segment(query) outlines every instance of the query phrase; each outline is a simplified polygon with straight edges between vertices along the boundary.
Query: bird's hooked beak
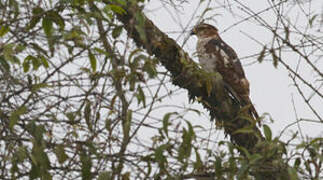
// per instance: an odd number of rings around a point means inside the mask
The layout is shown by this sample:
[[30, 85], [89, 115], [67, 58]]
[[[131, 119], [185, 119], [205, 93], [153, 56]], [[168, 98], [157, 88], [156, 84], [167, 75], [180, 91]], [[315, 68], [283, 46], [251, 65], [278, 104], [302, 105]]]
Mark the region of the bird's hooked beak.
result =
[[196, 35], [196, 28], [195, 27], [191, 30], [190, 35]]

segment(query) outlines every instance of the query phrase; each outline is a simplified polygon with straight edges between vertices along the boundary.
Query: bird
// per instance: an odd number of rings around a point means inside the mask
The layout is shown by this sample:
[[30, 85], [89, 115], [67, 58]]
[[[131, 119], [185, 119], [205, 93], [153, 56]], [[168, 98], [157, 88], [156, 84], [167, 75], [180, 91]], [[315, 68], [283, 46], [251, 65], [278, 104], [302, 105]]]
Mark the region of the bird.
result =
[[216, 72], [220, 73], [223, 79], [224, 83], [224, 87], [242, 107], [246, 106], [248, 109], [249, 115], [257, 120], [259, 116], [249, 96], [250, 95], [249, 82], [246, 77], [243, 68], [239, 59], [236, 53], [233, 48], [223, 41], [220, 36], [217, 28], [209, 24], [203, 23], [198, 23], [191, 31], [191, 35], [196, 35], [198, 39], [196, 48], [197, 54], [201, 68], [207, 72], [212, 73]]

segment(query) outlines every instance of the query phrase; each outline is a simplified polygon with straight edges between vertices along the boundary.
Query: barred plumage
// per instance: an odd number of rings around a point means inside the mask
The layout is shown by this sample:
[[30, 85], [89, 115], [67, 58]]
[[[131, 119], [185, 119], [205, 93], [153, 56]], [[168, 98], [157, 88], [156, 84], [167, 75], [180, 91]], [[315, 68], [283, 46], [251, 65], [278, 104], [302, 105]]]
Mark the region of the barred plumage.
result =
[[249, 83], [245, 76], [245, 74], [240, 61], [234, 50], [221, 39], [218, 33], [217, 28], [209, 24], [201, 23], [193, 28], [192, 33], [198, 37], [197, 52], [199, 59], [200, 64], [202, 68], [208, 72], [213, 72], [217, 71], [222, 75], [225, 85], [225, 87], [238, 102], [243, 106], [249, 105], [250, 107], [249, 111], [251, 116], [257, 119], [259, 116], [249, 97]]

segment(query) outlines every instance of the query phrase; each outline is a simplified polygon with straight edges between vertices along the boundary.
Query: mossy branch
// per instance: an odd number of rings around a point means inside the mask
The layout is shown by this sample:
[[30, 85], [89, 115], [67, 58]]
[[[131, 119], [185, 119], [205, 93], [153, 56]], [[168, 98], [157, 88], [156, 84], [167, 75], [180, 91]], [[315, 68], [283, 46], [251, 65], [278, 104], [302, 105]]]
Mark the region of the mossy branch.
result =
[[[142, 13], [141, 8], [134, 3], [128, 3], [126, 6], [122, 6], [126, 13], [118, 13], [117, 17], [123, 24], [128, 36], [132, 38], [138, 47], [143, 47], [151, 55], [156, 57], [161, 63], [171, 74], [173, 84], [188, 90], [191, 99], [198, 97], [205, 108], [209, 111], [211, 118], [216, 120], [217, 124], [220, 124], [224, 131], [231, 137], [231, 142], [242, 148], [241, 153], [246, 154], [242, 150], [246, 150], [248, 154], [261, 153], [267, 146], [260, 130], [256, 127], [255, 122], [251, 117], [245, 117], [241, 116], [242, 108], [230, 97], [228, 92], [224, 91], [222, 80], [220, 74], [214, 74], [215, 78], [209, 78], [206, 72], [202, 70], [176, 42], [176, 41], [170, 38], [157, 27]], [[283, 161], [281, 156], [276, 157], [263, 163], [265, 167], [271, 166], [260, 170], [256, 170], [252, 173], [255, 177], [265, 179], [275, 179], [286, 178], [288, 175], [287, 166], [283, 163], [276, 164]], [[249, 131], [241, 131], [241, 129], [249, 129]], [[111, 3], [106, 0], [105, 3]], [[273, 163], [276, 167], [272, 167]]]

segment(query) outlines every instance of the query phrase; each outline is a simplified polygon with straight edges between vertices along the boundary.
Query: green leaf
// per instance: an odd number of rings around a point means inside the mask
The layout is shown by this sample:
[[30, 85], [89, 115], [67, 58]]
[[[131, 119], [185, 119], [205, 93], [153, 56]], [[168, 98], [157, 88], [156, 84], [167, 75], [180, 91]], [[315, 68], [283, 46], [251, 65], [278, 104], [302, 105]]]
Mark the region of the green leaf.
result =
[[270, 127], [266, 125], [263, 125], [263, 128], [265, 136], [267, 141], [271, 141], [272, 139], [272, 133]]
[[81, 163], [82, 165], [81, 169], [82, 179], [84, 180], [88, 180], [92, 179], [91, 176], [92, 176], [91, 171], [92, 163], [91, 158], [92, 157], [84, 152], [82, 152], [80, 156]]
[[87, 125], [90, 131], [94, 130], [92, 129], [93, 125], [92, 127], [92, 122], [90, 121], [91, 113], [91, 102], [89, 101], [88, 100], [84, 109], [84, 117]]
[[[16, 19], [19, 14], [20, 10], [19, 12], [19, 7], [20, 7], [17, 1], [15, 0], [9, 0], [9, 1], [5, 1], [6, 3], [5, 3], [2, 1], [0, 1], [1, 3], [1, 8], [3, 8], [5, 6], [9, 5], [10, 10], [8, 11], [8, 15], [10, 11], [10, 16], [13, 18], [12, 19], [16, 21], [18, 19]], [[12, 13], [14, 13], [14, 17], [12, 17], [11, 14]], [[4, 4], [4, 5], [2, 4], [3, 2]], [[8, 3], [6, 2], [10, 2]]]
[[25, 114], [27, 112], [27, 108], [25, 106], [21, 106], [23, 107], [20, 107], [11, 113], [10, 117], [9, 118], [9, 127], [11, 130], [18, 121], [19, 119], [19, 116]]
[[128, 58], [128, 61], [131, 62], [134, 56], [140, 53], [141, 51], [142, 53], [142, 49], [136, 49], [134, 50], [133, 50], [130, 54]]
[[318, 144], [322, 143], [323, 142], [323, 138], [321, 137], [317, 137], [319, 138], [314, 138], [309, 144], [309, 145], [313, 145], [317, 143]]
[[76, 113], [72, 112], [66, 112], [65, 115], [67, 117], [71, 124], [74, 124], [76, 116]]
[[38, 6], [38, 7], [33, 8], [32, 13], [34, 16], [40, 16], [44, 11], [42, 8]]
[[40, 20], [42, 15], [44, 12], [44, 10], [42, 8], [38, 7], [37, 7], [33, 9], [32, 12], [33, 16], [31, 20], [27, 26], [27, 30], [29, 30], [35, 27]]
[[[30, 171], [29, 172], [29, 179], [33, 179], [32, 180], [37, 178], [40, 177], [40, 167], [35, 164], [37, 163], [32, 163], [32, 166]], [[33, 156], [30, 158], [33, 159]]]
[[115, 2], [123, 6], [125, 6], [127, 4], [127, 0], [114, 0]]
[[318, 17], [318, 14], [313, 15], [309, 20], [309, 24], [311, 28], [313, 25], [314, 20]]
[[250, 156], [249, 163], [249, 164], [253, 165], [251, 164], [257, 164], [258, 163], [261, 158], [262, 160], [262, 156], [261, 155], [256, 153], [257, 154], [253, 154]]
[[65, 152], [64, 145], [60, 144], [58, 145], [57, 145], [54, 151], [58, 160], [59, 163], [62, 164], [68, 159], [68, 157]]
[[288, 167], [288, 172], [290, 179], [291, 180], [299, 180], [298, 175], [296, 174], [298, 174], [296, 169], [294, 168]]
[[7, 32], [9, 32], [10, 29], [9, 26], [2, 25], [1, 27], [0, 25], [0, 37], [4, 36]]
[[153, 63], [152, 62], [150, 59], [147, 59], [145, 62], [144, 67], [143, 65], [143, 70], [148, 74], [150, 78], [153, 78], [157, 76], [157, 74], [156, 65]]
[[122, 7], [115, 5], [111, 4], [109, 5], [108, 5], [110, 9], [114, 12], [118, 14], [122, 14], [121, 15], [126, 13], [126, 12]]
[[110, 132], [111, 130], [111, 121], [113, 120], [109, 119], [106, 119], [105, 122], [105, 126], [106, 130]]
[[274, 49], [271, 49], [270, 52], [272, 54], [273, 64], [276, 69], [278, 65], [278, 59], [279, 61], [277, 54], [276, 54]]
[[258, 60], [258, 61], [260, 64], [263, 60], [264, 59], [267, 48], [268, 47], [264, 46], [261, 52], [260, 53], [260, 54], [257, 60]]
[[6, 60], [5, 60], [3, 56], [0, 56], [0, 65], [4, 67], [3, 69], [9, 72], [10, 72], [10, 66]]
[[35, 27], [38, 22], [39, 22], [41, 18], [37, 16], [38, 17], [33, 17], [26, 28], [28, 30], [29, 30]]
[[241, 146], [237, 146], [236, 148], [241, 152], [243, 152], [244, 156], [245, 155], [249, 160], [251, 156], [247, 149]]
[[190, 111], [195, 112], [199, 117], [201, 115], [201, 111], [197, 109], [191, 108], [187, 108], [187, 111]]
[[38, 52], [40, 52], [47, 56], [47, 51], [45, 50], [37, 44], [35, 43], [30, 43], [31, 46]]
[[31, 62], [33, 66], [33, 70], [37, 70], [40, 66], [41, 65], [41, 61], [36, 57], [31, 55], [28, 55], [24, 60], [23, 64], [24, 72], [28, 72], [28, 71], [30, 68], [30, 62]]
[[239, 129], [232, 133], [234, 134], [238, 134], [241, 133], [239, 134], [253, 133], [254, 131], [255, 130], [251, 127], [246, 127]]
[[142, 14], [138, 12], [138, 13], [135, 14], [136, 22], [137, 20], [137, 25], [135, 25], [135, 27], [138, 32], [140, 37], [143, 41], [143, 42], [147, 42], [146, 33], [145, 31], [147, 30], [144, 28], [145, 24], [145, 20], [146, 20], [144, 16]]
[[122, 32], [123, 28], [123, 26], [118, 26], [114, 28], [112, 32], [112, 37], [116, 39], [117, 38], [119, 37]]
[[203, 166], [203, 162], [202, 161], [199, 153], [197, 149], [195, 149], [195, 154], [196, 160], [194, 164], [194, 169], [198, 171], [201, 170], [202, 170]]
[[34, 92], [38, 91], [39, 89], [48, 87], [48, 84], [44, 83], [41, 83], [37, 84], [33, 84], [31, 88], [31, 91]]
[[48, 15], [55, 23], [56, 24], [60, 27], [60, 31], [63, 31], [65, 26], [65, 22], [62, 16], [57, 13], [59, 12], [54, 11], [50, 11], [49, 10]]
[[101, 172], [99, 175], [98, 180], [108, 180], [112, 179], [111, 175], [113, 174], [109, 171], [103, 171], [105, 172]]
[[167, 162], [167, 160], [163, 153], [165, 152], [165, 149], [166, 151], [169, 145], [168, 144], [164, 144], [162, 145], [157, 148], [156, 149], [154, 153], [155, 157], [155, 159], [158, 163], [161, 169], [163, 169], [165, 165]]
[[129, 135], [130, 129], [132, 118], [132, 110], [128, 110], [126, 117], [126, 120], [123, 125], [123, 133], [124, 137], [128, 137]]
[[81, 71], [87, 73], [89, 73], [90, 75], [91, 71], [91, 70], [87, 68], [81, 67], [83, 68], [80, 68]]
[[299, 157], [297, 158], [296, 159], [294, 163], [294, 168], [298, 168], [301, 163], [301, 159]]
[[168, 135], [168, 127], [170, 123], [169, 124], [169, 119], [171, 115], [176, 114], [175, 112], [170, 112], [172, 113], [168, 113], [164, 115], [163, 120], [163, 130], [165, 133], [167, 137]]
[[40, 59], [42, 63], [45, 68], [48, 68], [49, 66], [47, 59], [43, 56], [40, 56]]
[[38, 70], [39, 66], [40, 68], [41, 63], [39, 59], [35, 57], [34, 57], [30, 59], [32, 60], [31, 61], [33, 66], [33, 70]]
[[17, 156], [18, 162], [22, 162], [26, 159], [27, 159], [29, 155], [28, 156], [28, 152], [26, 148], [27, 147], [21, 146], [20, 146], [16, 152], [15, 155]]
[[29, 61], [24, 60], [26, 61], [23, 62], [23, 69], [25, 73], [29, 71], [30, 67]]
[[191, 154], [192, 148], [192, 142], [194, 138], [195, 140], [195, 133], [191, 124], [189, 121], [186, 121], [186, 122], [188, 126], [188, 132], [184, 127], [183, 129], [182, 138], [182, 142], [179, 148], [178, 159], [182, 162], [184, 161], [182, 160], [189, 158]]
[[15, 48], [15, 50], [14, 50], [16, 54], [20, 53], [26, 49], [26, 46], [22, 45], [23, 44], [18, 44]]
[[217, 177], [222, 177], [223, 172], [222, 163], [222, 158], [221, 158], [218, 156], [216, 156], [215, 167], [215, 172]]
[[101, 54], [102, 54], [108, 57], [110, 56], [110, 54], [104, 50], [96, 47], [95, 49], [94, 47], [94, 50]]
[[146, 99], [144, 98], [146, 98], [144, 93], [141, 87], [142, 86], [138, 86], [137, 88], [137, 92], [138, 92], [136, 95], [138, 101], [138, 105], [142, 102], [144, 107], [146, 107]]
[[46, 171], [42, 171], [42, 175], [41, 179], [48, 180], [52, 180], [52, 177], [50, 173]]
[[74, 125], [75, 117], [76, 117], [75, 113], [71, 112], [68, 112], [65, 114], [68, 119], [72, 125], [73, 123]]
[[92, 68], [92, 72], [96, 72], [97, 65], [97, 61], [95, 57], [89, 49], [88, 54], [89, 58], [91, 67]]
[[52, 31], [53, 23], [50, 17], [49, 16], [45, 16], [43, 19], [42, 24], [43, 29], [47, 37], [48, 35], [48, 37], [51, 36]]
[[237, 175], [237, 179], [246, 179], [246, 175], [248, 171], [249, 167], [249, 164], [245, 163], [242, 163], [241, 166], [238, 171]]
[[34, 120], [31, 121], [31, 122], [27, 124], [26, 128], [29, 134], [30, 134], [34, 137], [36, 141], [33, 142], [39, 142], [37, 143], [41, 144], [43, 139], [43, 134], [45, 131], [44, 127], [41, 125], [37, 126]]
[[192, 124], [188, 121], [186, 121], [187, 125], [188, 125], [188, 129], [189, 131], [188, 132], [191, 137], [190, 139], [195, 139], [195, 132], [194, 132]]
[[11, 43], [7, 44], [3, 47], [3, 54], [5, 59], [9, 61], [13, 62], [13, 56], [15, 55], [15, 51], [14, 50], [15, 44]]

